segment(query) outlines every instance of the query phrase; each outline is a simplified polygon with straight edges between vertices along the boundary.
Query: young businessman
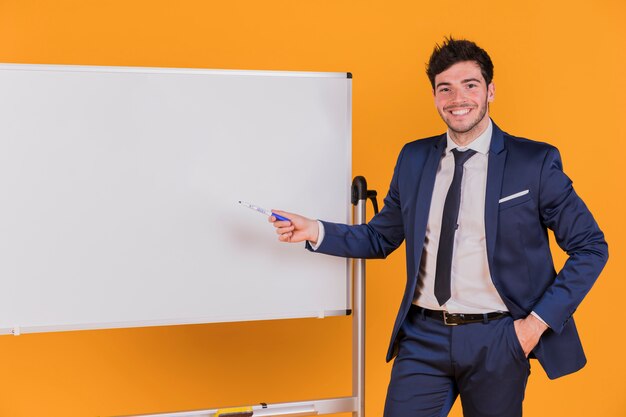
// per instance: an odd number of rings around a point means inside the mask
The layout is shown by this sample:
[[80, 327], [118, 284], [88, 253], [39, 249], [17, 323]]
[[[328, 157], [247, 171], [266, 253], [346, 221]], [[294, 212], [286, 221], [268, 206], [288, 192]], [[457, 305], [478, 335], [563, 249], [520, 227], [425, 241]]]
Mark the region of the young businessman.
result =
[[[395, 358], [385, 406], [386, 417], [446, 416], [456, 398], [460, 394], [465, 417], [521, 417], [525, 387], [530, 370], [529, 358], [537, 358], [551, 379], [582, 369], [586, 361], [572, 315], [595, 281], [609, 258], [603, 234], [563, 171], [558, 149], [550, 145], [512, 136], [502, 131], [489, 117], [489, 103], [494, 100], [493, 65], [487, 53], [471, 41], [450, 39], [434, 49], [426, 70], [431, 81], [436, 109], [448, 127], [447, 133], [406, 144], [399, 155], [383, 209], [368, 224], [352, 226], [308, 219], [292, 213], [275, 211], [291, 221], [272, 221], [282, 242], [306, 242], [309, 249], [322, 253], [355, 258], [384, 258], [406, 240], [407, 284], [393, 330], [387, 360]], [[558, 244], [569, 256], [562, 270], [555, 272], [549, 247], [547, 228], [553, 230]]]

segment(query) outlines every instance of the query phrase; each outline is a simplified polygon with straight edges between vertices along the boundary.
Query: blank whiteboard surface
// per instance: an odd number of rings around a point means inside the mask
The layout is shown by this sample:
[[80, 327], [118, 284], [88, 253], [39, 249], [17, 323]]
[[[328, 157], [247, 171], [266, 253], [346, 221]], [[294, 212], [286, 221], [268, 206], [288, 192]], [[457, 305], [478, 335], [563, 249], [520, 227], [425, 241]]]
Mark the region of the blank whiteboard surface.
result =
[[349, 307], [348, 260], [310, 253], [303, 246], [280, 243], [265, 217], [238, 204], [239, 200], [345, 223], [350, 216], [351, 147], [351, 79], [344, 73], [315, 73], [28, 65], [0, 65], [0, 323], [0, 333], [197, 323], [344, 314]]

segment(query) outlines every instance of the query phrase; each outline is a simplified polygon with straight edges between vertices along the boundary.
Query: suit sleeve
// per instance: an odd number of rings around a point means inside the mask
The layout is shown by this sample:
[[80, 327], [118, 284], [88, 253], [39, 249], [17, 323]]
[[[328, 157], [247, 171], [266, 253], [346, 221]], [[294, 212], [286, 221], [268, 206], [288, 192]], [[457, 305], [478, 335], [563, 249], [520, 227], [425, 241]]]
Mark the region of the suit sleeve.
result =
[[568, 255], [568, 259], [533, 309], [555, 332], [560, 333], [599, 275], [608, 259], [608, 247], [603, 234], [587, 207], [574, 190], [571, 181], [563, 172], [561, 159], [557, 148], [550, 148], [546, 155], [542, 168], [539, 195], [539, 209], [542, 222], [553, 231], [558, 244]]
[[[399, 175], [405, 148], [404, 147], [398, 158], [388, 192], [384, 200], [384, 207], [369, 223], [360, 225], [349, 225], [322, 221], [325, 232], [324, 238], [316, 252], [345, 257], [356, 258], [385, 258], [402, 244], [405, 236], [401, 208], [401, 198], [399, 190]], [[307, 248], [311, 249], [310, 244], [307, 243]]]

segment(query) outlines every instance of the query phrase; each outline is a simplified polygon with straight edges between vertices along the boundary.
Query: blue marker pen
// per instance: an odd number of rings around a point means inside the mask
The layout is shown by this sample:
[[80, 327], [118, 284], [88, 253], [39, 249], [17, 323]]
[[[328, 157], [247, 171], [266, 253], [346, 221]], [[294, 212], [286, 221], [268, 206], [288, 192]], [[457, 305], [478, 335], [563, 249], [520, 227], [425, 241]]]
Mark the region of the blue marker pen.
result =
[[260, 207], [247, 202], [239, 201], [239, 203], [251, 209], [266, 215], [269, 216], [274, 216], [277, 220], [284, 221], [290, 221], [288, 218], [281, 216], [270, 211]]

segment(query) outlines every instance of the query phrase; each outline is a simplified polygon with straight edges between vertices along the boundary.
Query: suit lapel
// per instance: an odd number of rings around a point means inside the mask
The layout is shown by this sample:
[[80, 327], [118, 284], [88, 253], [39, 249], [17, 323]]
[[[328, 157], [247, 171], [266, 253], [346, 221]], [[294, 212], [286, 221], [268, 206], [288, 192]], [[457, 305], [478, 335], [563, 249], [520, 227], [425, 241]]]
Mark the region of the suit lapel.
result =
[[493, 122], [493, 129], [488, 160], [488, 167], [486, 191], [485, 212], [485, 226], [487, 253], [490, 268], [493, 272], [493, 255], [494, 255], [497, 231], [499, 208], [499, 200], [501, 193], [502, 184], [507, 152], [504, 146], [503, 132]]
[[[430, 149], [428, 156], [426, 158], [417, 191], [416, 202], [415, 224], [414, 229], [415, 243], [419, 242], [423, 243], [425, 236], [435, 180], [441, 158], [446, 148], [446, 134], [443, 134]], [[421, 261], [421, 245], [417, 251], [415, 258], [415, 271], [419, 271], [419, 265]]]

